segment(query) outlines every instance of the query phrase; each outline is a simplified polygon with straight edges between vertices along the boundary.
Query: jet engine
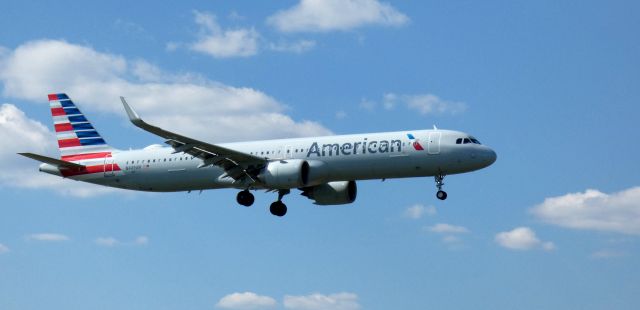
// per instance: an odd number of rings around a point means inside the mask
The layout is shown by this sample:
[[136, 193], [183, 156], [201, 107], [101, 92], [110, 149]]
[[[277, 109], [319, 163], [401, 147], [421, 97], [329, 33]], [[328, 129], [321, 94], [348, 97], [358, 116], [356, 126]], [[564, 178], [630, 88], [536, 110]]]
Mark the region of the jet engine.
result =
[[315, 201], [314, 203], [318, 205], [335, 205], [351, 203], [355, 201], [357, 194], [357, 187], [355, 181], [338, 181], [321, 184], [316, 186], [304, 188], [301, 195], [305, 196]]
[[269, 162], [267, 166], [262, 170], [258, 176], [258, 179], [265, 183], [268, 187], [278, 189], [286, 189], [303, 187], [307, 185], [309, 180], [309, 165], [306, 160], [294, 159], [289, 159], [287, 160], [282, 160]]

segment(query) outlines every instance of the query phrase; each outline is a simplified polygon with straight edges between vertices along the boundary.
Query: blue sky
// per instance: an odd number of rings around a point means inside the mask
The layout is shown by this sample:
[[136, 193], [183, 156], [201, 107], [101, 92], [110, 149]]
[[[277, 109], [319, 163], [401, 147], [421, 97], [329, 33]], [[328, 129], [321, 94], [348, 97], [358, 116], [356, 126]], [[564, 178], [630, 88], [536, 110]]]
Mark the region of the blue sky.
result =
[[[638, 179], [640, 75], [640, 6], [634, 1], [442, 2], [310, 1], [184, 1], [168, 5], [150, 1], [95, 3], [68, 1], [5, 4], [0, 12], [0, 137], [3, 143], [0, 158], [0, 309], [359, 309], [636, 309], [640, 301], [640, 270], [636, 262], [640, 253], [640, 185]], [[233, 190], [162, 194], [114, 191], [37, 173], [37, 163], [17, 157], [16, 152], [29, 151], [57, 156], [45, 94], [67, 91], [111, 145], [125, 150], [163, 141], [128, 124], [117, 97], [123, 94], [149, 121], [214, 143], [254, 139], [430, 128], [434, 125], [469, 132], [498, 152], [498, 162], [483, 171], [446, 177], [447, 201], [438, 201], [432, 178], [360, 182], [357, 201], [350, 206], [318, 207], [299, 195], [286, 196], [289, 212], [285, 218], [271, 217], [266, 208], [276, 196], [258, 192], [253, 208], [237, 207]]]

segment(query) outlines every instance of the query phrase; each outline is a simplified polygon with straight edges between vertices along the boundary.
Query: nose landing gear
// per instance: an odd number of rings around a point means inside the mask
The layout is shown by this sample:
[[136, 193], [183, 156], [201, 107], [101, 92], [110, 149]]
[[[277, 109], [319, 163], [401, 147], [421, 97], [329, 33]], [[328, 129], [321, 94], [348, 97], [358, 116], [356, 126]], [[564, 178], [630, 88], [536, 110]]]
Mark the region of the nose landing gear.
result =
[[445, 200], [447, 197], [447, 193], [441, 189], [443, 188], [444, 182], [443, 182], [445, 175], [441, 173], [434, 177], [436, 185], [436, 186], [438, 189], [437, 194], [436, 192], [436, 197], [441, 200]]

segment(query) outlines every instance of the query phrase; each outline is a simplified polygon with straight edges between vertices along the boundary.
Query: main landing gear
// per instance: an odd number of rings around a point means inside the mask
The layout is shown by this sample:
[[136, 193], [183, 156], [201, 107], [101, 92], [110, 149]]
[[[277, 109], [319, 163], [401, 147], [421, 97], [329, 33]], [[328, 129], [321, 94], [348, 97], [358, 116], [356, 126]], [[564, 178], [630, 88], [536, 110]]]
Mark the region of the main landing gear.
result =
[[278, 195], [278, 200], [272, 203], [270, 207], [270, 210], [271, 214], [280, 217], [284, 216], [287, 212], [287, 207], [282, 201], [282, 197], [290, 193], [290, 190], [286, 189], [284, 190], [279, 190]]
[[[284, 216], [287, 212], [287, 207], [282, 201], [282, 197], [290, 193], [290, 190], [286, 189], [284, 190], [278, 190], [278, 200], [274, 202], [270, 205], [270, 212], [274, 215], [280, 217]], [[237, 195], [237, 200], [238, 204], [248, 207], [254, 203], [255, 199], [254, 195], [247, 189], [247, 190], [240, 191]]]
[[434, 177], [435, 179], [436, 186], [438, 189], [436, 196], [437, 198], [441, 200], [445, 200], [447, 197], [447, 193], [441, 189], [443, 188], [444, 182], [443, 182], [445, 175], [441, 173]]
[[248, 207], [252, 205], [254, 203], [255, 199], [254, 195], [248, 190], [242, 190], [244, 191], [240, 191], [237, 195], [237, 202], [241, 205]]

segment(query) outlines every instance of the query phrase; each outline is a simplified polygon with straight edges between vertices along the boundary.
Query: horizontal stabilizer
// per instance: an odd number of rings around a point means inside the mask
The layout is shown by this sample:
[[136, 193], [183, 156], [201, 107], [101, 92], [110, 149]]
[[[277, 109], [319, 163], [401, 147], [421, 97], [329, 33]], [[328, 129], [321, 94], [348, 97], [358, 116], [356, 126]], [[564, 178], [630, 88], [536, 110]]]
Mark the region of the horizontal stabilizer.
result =
[[87, 168], [83, 165], [82, 165], [66, 161], [45, 156], [31, 153], [18, 153], [18, 154], [38, 161], [52, 165], [61, 169], [80, 169]]

